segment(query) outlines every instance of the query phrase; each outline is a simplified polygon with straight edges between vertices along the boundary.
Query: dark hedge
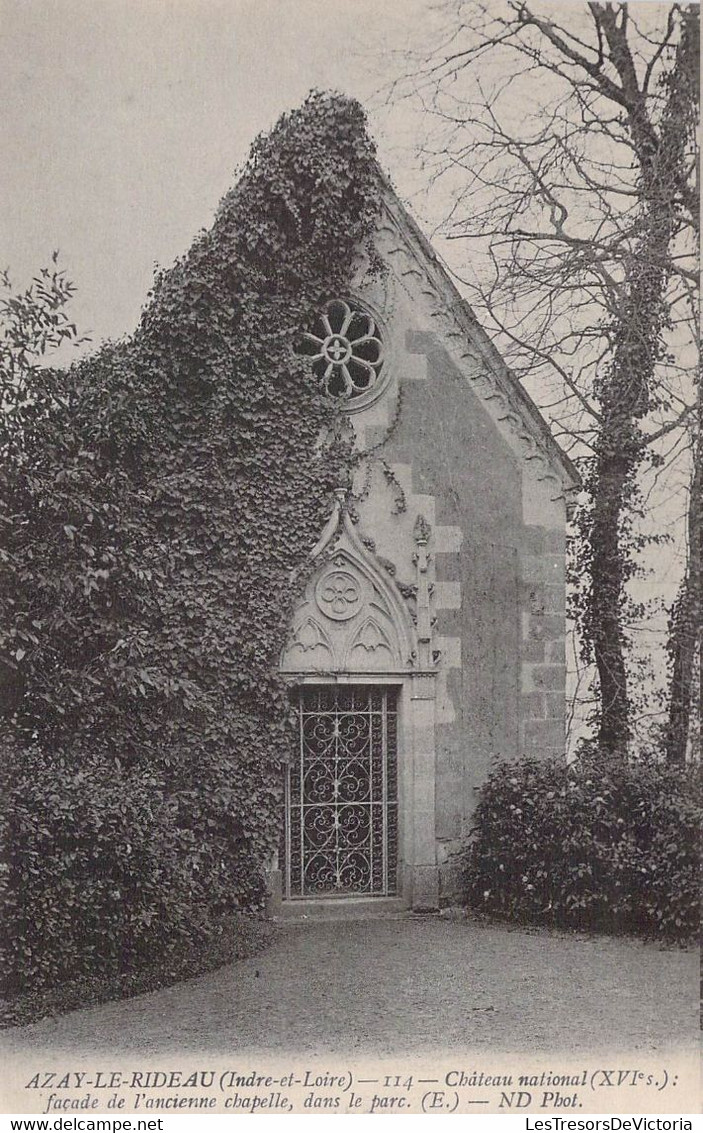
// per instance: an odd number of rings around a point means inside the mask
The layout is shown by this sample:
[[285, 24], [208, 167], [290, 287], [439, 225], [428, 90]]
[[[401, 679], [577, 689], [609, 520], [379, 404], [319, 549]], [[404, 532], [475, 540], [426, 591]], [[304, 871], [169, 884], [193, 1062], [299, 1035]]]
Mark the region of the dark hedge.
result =
[[516, 921], [685, 941], [692, 938], [699, 928], [700, 829], [703, 812], [699, 769], [681, 769], [652, 761], [634, 762], [590, 755], [568, 766], [564, 761], [527, 759], [500, 763], [482, 789], [474, 820], [474, 827], [462, 859], [468, 905]]
[[6, 839], [3, 966], [10, 996], [92, 974], [110, 977], [138, 970], [158, 959], [165, 973], [186, 954], [207, 946], [220, 932], [223, 912], [249, 907], [256, 901], [261, 883], [260, 866], [247, 846], [246, 829], [227, 819], [226, 780], [233, 767], [201, 767], [198, 789], [172, 791], [164, 771], [143, 767], [124, 768], [112, 759], [86, 756], [80, 766], [59, 756], [51, 757], [35, 748], [7, 748], [2, 751], [2, 781]]

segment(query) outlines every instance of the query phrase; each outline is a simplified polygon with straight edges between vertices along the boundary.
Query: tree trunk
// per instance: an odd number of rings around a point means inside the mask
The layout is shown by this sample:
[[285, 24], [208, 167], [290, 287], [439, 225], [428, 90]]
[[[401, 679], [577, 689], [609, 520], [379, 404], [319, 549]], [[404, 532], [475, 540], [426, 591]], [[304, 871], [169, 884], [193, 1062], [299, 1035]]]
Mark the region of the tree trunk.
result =
[[639, 422], [648, 410], [649, 392], [656, 369], [665, 314], [666, 257], [673, 224], [672, 190], [663, 199], [648, 202], [639, 253], [630, 264], [626, 295], [618, 317], [611, 326], [613, 349], [612, 363], [602, 380], [598, 392], [602, 421], [594, 473], [589, 484], [593, 502], [590, 519], [591, 579], [585, 625], [592, 644], [600, 682], [599, 743], [603, 751], [626, 755], [630, 733], [623, 608], [626, 598], [626, 585], [634, 570], [633, 553], [622, 523], [629, 518], [638, 468], [644, 454]]
[[619, 20], [611, 5], [594, 5], [610, 48], [612, 61], [619, 75], [640, 174], [642, 221], [640, 243], [628, 266], [625, 299], [610, 327], [613, 361], [599, 384], [598, 397], [603, 418], [595, 470], [590, 483], [593, 502], [590, 520], [591, 582], [586, 619], [600, 680], [599, 742], [603, 751], [626, 753], [630, 729], [622, 609], [626, 597], [625, 586], [633, 571], [632, 551], [622, 530], [643, 452], [639, 423], [648, 411], [650, 393], [662, 347], [662, 335], [667, 316], [666, 285], [671, 268], [670, 247], [677, 225], [677, 211], [695, 105], [699, 34], [698, 13], [685, 10], [682, 34], [668, 83], [668, 95], [658, 135], [651, 126], [627, 39], [625, 9]]
[[632, 469], [616, 449], [602, 452], [597, 463], [593, 493], [593, 507], [591, 515], [592, 581], [589, 611], [590, 634], [600, 683], [599, 745], [602, 751], [625, 753], [629, 737], [629, 707], [622, 624], [622, 606], [624, 582], [624, 559], [620, 542], [620, 520]]
[[692, 692], [696, 653], [700, 654], [701, 593], [703, 580], [701, 574], [701, 533], [700, 512], [703, 484], [701, 438], [699, 434], [694, 455], [694, 468], [688, 506], [688, 560], [686, 573], [672, 615], [670, 636], [668, 647], [672, 663], [668, 722], [665, 745], [667, 762], [681, 765], [685, 763], [690, 727]]

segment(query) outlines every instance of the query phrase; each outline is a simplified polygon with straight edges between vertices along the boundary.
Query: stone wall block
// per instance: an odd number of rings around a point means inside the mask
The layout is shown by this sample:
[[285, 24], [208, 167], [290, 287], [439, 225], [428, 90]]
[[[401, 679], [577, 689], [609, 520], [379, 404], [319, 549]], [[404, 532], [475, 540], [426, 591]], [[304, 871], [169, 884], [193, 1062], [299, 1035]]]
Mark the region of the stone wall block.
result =
[[563, 585], [542, 585], [540, 589], [546, 612], [559, 614], [564, 612], [565, 607], [565, 589]]
[[442, 795], [455, 800], [461, 798], [463, 783], [462, 776], [445, 779], [441, 779], [438, 783], [438, 802], [436, 820], [436, 835], [438, 839], [452, 841], [460, 838], [462, 829], [462, 815], [453, 810], [449, 811], [447, 807], [442, 805]]
[[524, 583], [524, 591], [523, 604], [529, 611], [531, 615], [541, 615], [548, 611], [548, 591], [552, 588], [540, 583]]
[[460, 582], [456, 581], [442, 580], [436, 580], [435, 585], [434, 597], [436, 610], [444, 610], [461, 611], [461, 587]]
[[524, 548], [529, 554], [540, 556], [565, 555], [565, 536], [563, 531], [539, 526], [530, 526], [525, 529], [524, 536]]
[[415, 866], [412, 875], [412, 908], [418, 912], [429, 912], [437, 910], [439, 906], [439, 871], [436, 865], [430, 866]]
[[524, 550], [529, 554], [535, 556], [541, 556], [548, 550], [547, 543], [547, 528], [532, 526], [527, 526], [524, 530]]
[[556, 554], [564, 557], [566, 552], [566, 536], [564, 528], [558, 529], [545, 529], [545, 550], [551, 554]]
[[385, 441], [388, 431], [388, 424], [369, 425], [365, 431], [364, 441], [365, 447], [370, 448], [380, 445]]
[[551, 689], [555, 690], [562, 689], [564, 684], [564, 671], [562, 665], [535, 665], [530, 667], [529, 674], [529, 678], [532, 685], [535, 689]]
[[428, 354], [434, 349], [437, 340], [435, 335], [429, 332], [411, 329], [407, 329], [405, 337], [405, 345], [409, 353]]
[[521, 564], [521, 574], [524, 581], [529, 582], [541, 582], [557, 584], [562, 580], [565, 567], [564, 556], [553, 554], [540, 556], [528, 555], [523, 556]]
[[266, 874], [265, 905], [266, 915], [270, 917], [277, 916], [281, 914], [283, 882], [282, 875], [282, 871], [276, 868], [267, 870]]
[[535, 617], [531, 619], [528, 633], [528, 639], [541, 641], [550, 640], [562, 640], [564, 632], [564, 618], [551, 614], [547, 614], [538, 618]]
[[522, 694], [520, 698], [521, 716], [523, 720], [532, 718], [541, 719], [545, 719], [545, 694], [540, 691], [535, 691]]
[[444, 907], [461, 904], [463, 897], [463, 880], [461, 868], [456, 861], [448, 861], [439, 868], [439, 901], [440, 907]]
[[466, 754], [463, 743], [459, 748], [440, 747], [437, 752], [437, 774], [449, 778], [454, 776], [460, 779], [465, 765], [466, 758]]
[[548, 749], [557, 750], [562, 754], [564, 748], [563, 725], [557, 720], [544, 720], [542, 721], [526, 721], [524, 726], [525, 746], [526, 752], [539, 753], [540, 748], [545, 749], [545, 755]]
[[545, 706], [545, 716], [549, 719], [563, 721], [565, 717], [566, 704], [564, 694], [561, 692], [547, 692], [544, 694]]
[[521, 654], [523, 663], [544, 663], [544, 661], [552, 658], [547, 658], [546, 654], [545, 643], [539, 640], [529, 640], [522, 643]]
[[[566, 661], [566, 645], [564, 639], [549, 641], [546, 645], [546, 661], [554, 663], [559, 663], [565, 665]], [[544, 653], [544, 646], [542, 646], [543, 651]]]

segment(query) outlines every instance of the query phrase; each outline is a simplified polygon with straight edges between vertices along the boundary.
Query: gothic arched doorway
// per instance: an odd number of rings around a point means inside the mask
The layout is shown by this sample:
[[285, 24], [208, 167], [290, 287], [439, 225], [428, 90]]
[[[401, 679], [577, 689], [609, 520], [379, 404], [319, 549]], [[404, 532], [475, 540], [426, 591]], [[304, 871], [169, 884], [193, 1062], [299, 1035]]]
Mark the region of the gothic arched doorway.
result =
[[[318, 564], [294, 613], [288, 643], [281, 659], [281, 671], [289, 677], [298, 721], [297, 743], [287, 772], [285, 806], [279, 861], [284, 899], [403, 897], [407, 903], [426, 903], [421, 873], [429, 866], [435, 875], [434, 786], [434, 671], [421, 663], [428, 644], [418, 633], [423, 593], [415, 595], [415, 613], [354, 527], [339, 492], [335, 513], [312, 557]], [[424, 561], [424, 546], [418, 545], [418, 571]]]

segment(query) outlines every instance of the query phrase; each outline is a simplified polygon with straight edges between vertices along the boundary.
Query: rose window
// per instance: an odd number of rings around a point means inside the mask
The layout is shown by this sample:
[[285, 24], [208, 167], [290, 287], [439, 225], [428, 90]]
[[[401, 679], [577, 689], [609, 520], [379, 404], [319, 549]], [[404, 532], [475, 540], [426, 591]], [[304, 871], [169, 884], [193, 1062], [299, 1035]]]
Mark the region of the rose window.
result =
[[316, 319], [311, 329], [303, 333], [300, 352], [312, 359], [312, 371], [319, 379], [325, 394], [342, 401], [358, 398], [376, 389], [383, 362], [383, 347], [375, 320], [365, 311], [347, 301], [336, 299], [327, 303]]

